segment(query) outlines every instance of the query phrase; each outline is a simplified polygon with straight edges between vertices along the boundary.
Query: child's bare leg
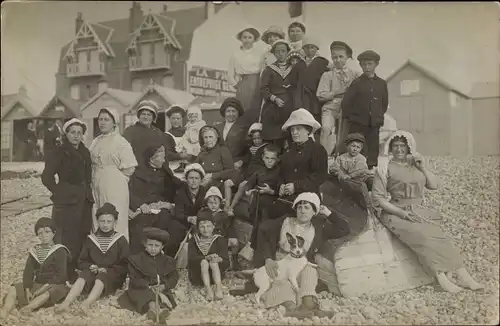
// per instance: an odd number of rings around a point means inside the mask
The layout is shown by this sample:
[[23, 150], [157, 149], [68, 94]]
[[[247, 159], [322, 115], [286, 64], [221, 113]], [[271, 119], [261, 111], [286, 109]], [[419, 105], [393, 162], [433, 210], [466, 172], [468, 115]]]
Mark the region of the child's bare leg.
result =
[[223, 297], [222, 285], [220, 268], [218, 263], [209, 263], [215, 285], [216, 290], [215, 291], [215, 298], [218, 299], [222, 299]]
[[42, 306], [48, 301], [50, 297], [50, 292], [46, 292], [34, 298], [28, 305], [24, 307], [20, 310], [20, 314], [28, 314], [32, 312], [34, 310]]
[[462, 288], [453, 283], [446, 277], [445, 273], [439, 271], [436, 275], [438, 282], [443, 289], [448, 292], [452, 293], [456, 293], [461, 292]]
[[226, 211], [226, 213], [229, 213], [229, 209], [231, 205], [232, 197], [232, 181], [230, 180], [226, 180], [224, 183], [225, 199], [225, 203], [224, 207]]
[[4, 319], [7, 318], [7, 317], [14, 307], [16, 302], [16, 296], [17, 296], [15, 287], [11, 286], [8, 291], [4, 300], [5, 300], [5, 304], [4, 305], [0, 311], [0, 319]]
[[86, 281], [82, 278], [78, 278], [77, 280], [72, 286], [67, 296], [62, 303], [54, 308], [54, 309], [56, 313], [63, 312], [68, 310], [70, 305], [71, 305], [82, 292], [84, 288]]
[[102, 281], [98, 279], [96, 279], [95, 283], [90, 293], [86, 299], [84, 301], [81, 306], [84, 310], [86, 309], [98, 299], [101, 295], [104, 289], [104, 285]]
[[211, 287], [210, 280], [209, 268], [209, 264], [207, 260], [203, 259], [201, 262], [201, 272], [202, 280], [207, 292], [207, 300], [211, 301], [212, 300], [213, 300], [214, 295], [213, 291]]
[[458, 281], [459, 280], [466, 287], [472, 290], [477, 290], [482, 289], [485, 287], [483, 285], [475, 281], [465, 268], [461, 268], [457, 270]]

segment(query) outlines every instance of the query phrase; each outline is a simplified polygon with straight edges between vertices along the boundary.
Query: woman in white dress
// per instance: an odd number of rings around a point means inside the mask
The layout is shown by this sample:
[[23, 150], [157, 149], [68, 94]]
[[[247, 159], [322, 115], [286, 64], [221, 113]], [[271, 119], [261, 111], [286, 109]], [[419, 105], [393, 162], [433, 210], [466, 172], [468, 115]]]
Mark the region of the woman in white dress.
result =
[[[117, 209], [119, 213], [115, 230], [129, 239], [128, 225], [129, 197], [128, 181], [138, 164], [130, 144], [117, 130], [117, 124], [119, 121], [119, 115], [116, 110], [109, 108], [103, 108], [99, 111], [98, 118], [98, 123], [101, 134], [93, 140], [90, 149], [92, 164], [92, 185], [93, 195], [95, 200], [94, 211], [106, 202], [113, 204]], [[98, 227], [93, 213], [94, 230]]]

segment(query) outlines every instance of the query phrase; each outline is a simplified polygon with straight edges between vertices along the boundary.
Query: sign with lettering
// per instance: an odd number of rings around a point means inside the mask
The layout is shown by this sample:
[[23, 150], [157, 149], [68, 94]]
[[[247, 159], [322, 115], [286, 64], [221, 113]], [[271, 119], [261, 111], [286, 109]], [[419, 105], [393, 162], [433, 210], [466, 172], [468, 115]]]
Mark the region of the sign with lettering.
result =
[[227, 72], [223, 70], [194, 66], [192, 70], [189, 71], [189, 88], [191, 93], [195, 96], [217, 96], [232, 97], [236, 95], [236, 90], [231, 86], [229, 84], [227, 80]]

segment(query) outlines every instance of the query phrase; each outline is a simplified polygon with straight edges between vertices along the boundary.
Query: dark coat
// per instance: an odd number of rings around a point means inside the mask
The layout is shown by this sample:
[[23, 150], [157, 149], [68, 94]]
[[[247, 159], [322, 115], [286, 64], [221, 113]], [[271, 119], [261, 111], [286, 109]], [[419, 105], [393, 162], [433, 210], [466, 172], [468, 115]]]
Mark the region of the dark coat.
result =
[[204, 203], [204, 198], [206, 193], [206, 189], [201, 185], [198, 192], [194, 204], [191, 198], [191, 194], [187, 184], [183, 184], [177, 191], [175, 199], [175, 218], [189, 228], [191, 224], [187, 222], [187, 216], [197, 216], [199, 210], [203, 207]]
[[246, 147], [248, 148], [246, 154], [244, 161], [243, 170], [244, 168], [244, 175], [245, 179], [249, 177], [254, 173], [260, 168], [264, 166], [264, 164], [262, 160], [262, 155], [264, 151], [264, 149], [267, 145], [265, 142], [255, 153], [253, 156], [249, 149], [250, 146]]
[[304, 108], [316, 117], [321, 114], [321, 105], [316, 95], [316, 93], [321, 77], [324, 72], [328, 71], [328, 67], [329, 63], [328, 60], [319, 56], [312, 60], [312, 61], [308, 66], [304, 61], [300, 61], [294, 66], [293, 70], [297, 70], [296, 74], [298, 74], [298, 82], [295, 97], [295, 109]]
[[[315, 236], [306, 256], [309, 262], [315, 263], [314, 256], [318, 253], [322, 246], [327, 240], [342, 237], [348, 234], [349, 230], [347, 222], [333, 212], [327, 219], [321, 215], [314, 216], [311, 221], [315, 229]], [[279, 248], [280, 235], [282, 226], [286, 216], [283, 217], [264, 221], [258, 228], [257, 241], [257, 247], [254, 256], [254, 266], [258, 268], [265, 265], [265, 259], [271, 259], [276, 260], [276, 254]]]
[[383, 125], [384, 121], [384, 116], [388, 107], [388, 90], [386, 81], [377, 76], [370, 78], [363, 74], [351, 83], [344, 96], [341, 104], [343, 115], [349, 122], [368, 127], [379, 127]]
[[65, 284], [68, 278], [67, 271], [67, 262], [71, 259], [69, 251], [66, 247], [57, 244], [49, 253], [44, 262], [40, 263], [37, 258], [34, 249], [30, 250], [23, 273], [23, 285], [24, 289], [31, 289], [34, 283], [43, 284]]
[[57, 147], [61, 145], [63, 136], [62, 132], [58, 129], [58, 127], [54, 125], [52, 128], [47, 128], [44, 134], [44, 155], [46, 156], [53, 150]]
[[[264, 102], [262, 110], [262, 118], [263, 128], [262, 135], [264, 140], [275, 140], [285, 138], [286, 134], [280, 128], [288, 118], [295, 107], [293, 98], [296, 87], [296, 78], [293, 78], [291, 65], [283, 73], [275, 63], [263, 69], [260, 82], [260, 92]], [[276, 96], [285, 102], [283, 107], [278, 107], [272, 99]]]
[[146, 127], [139, 122], [134, 123], [136, 124], [130, 126], [125, 129], [123, 133], [123, 137], [131, 144], [134, 154], [138, 163], [138, 168], [150, 165], [145, 160], [144, 152], [151, 144], [160, 143], [165, 147], [167, 154], [169, 154], [167, 150], [170, 150], [170, 156], [172, 152], [171, 147], [172, 144], [168, 142], [170, 137], [154, 126], [151, 126], [151, 129]]
[[[188, 276], [191, 283], [195, 285], [203, 285], [201, 277], [201, 270], [200, 265], [202, 260], [206, 257], [200, 250], [193, 236], [189, 241], [188, 246]], [[214, 239], [212, 244], [208, 252], [208, 255], [212, 254], [216, 254], [224, 260], [218, 264], [221, 272], [221, 277], [223, 277], [225, 272], [229, 267], [229, 257], [227, 240], [224, 236], [219, 236]], [[213, 281], [211, 277], [211, 282]]]
[[227, 147], [217, 144], [213, 148], [209, 149], [202, 147], [201, 151], [195, 162], [201, 164], [203, 168], [206, 173], [212, 173], [212, 177], [214, 181], [219, 180], [226, 180], [231, 177], [234, 170], [234, 164], [232, 156]]
[[236, 162], [244, 159], [246, 153], [247, 143], [246, 139], [247, 135], [247, 128], [241, 125], [240, 121], [236, 121], [231, 127], [227, 135], [226, 140], [223, 139], [223, 133], [225, 122], [216, 124], [215, 126], [219, 132], [221, 140], [221, 144], [227, 147], [232, 156], [234, 162]]
[[309, 138], [306, 142], [300, 145], [293, 143], [282, 156], [280, 160], [281, 176], [281, 182], [278, 186], [278, 190], [281, 184], [294, 183], [295, 193], [289, 200], [293, 200], [299, 194], [303, 192], [314, 192], [318, 194], [320, 185], [325, 181], [328, 176], [327, 157], [326, 151], [322, 145]]
[[130, 178], [129, 182], [130, 200], [130, 208], [134, 211], [144, 203], [148, 204], [160, 201], [163, 201], [173, 203], [175, 199], [176, 190], [182, 185], [182, 181], [175, 177], [172, 172], [167, 163], [165, 163], [161, 169], [155, 169], [148, 165], [148, 166], [136, 169]]

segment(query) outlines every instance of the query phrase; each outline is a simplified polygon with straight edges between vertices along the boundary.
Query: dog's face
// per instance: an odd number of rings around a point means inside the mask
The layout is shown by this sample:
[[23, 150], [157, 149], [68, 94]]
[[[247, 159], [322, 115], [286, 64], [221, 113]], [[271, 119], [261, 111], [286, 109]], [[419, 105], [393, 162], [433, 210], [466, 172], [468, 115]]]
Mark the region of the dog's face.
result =
[[305, 242], [304, 238], [300, 236], [296, 236], [296, 237], [292, 236], [290, 233], [286, 233], [287, 240], [290, 245], [290, 255], [294, 258], [300, 258], [305, 255], [305, 251], [303, 247]]

